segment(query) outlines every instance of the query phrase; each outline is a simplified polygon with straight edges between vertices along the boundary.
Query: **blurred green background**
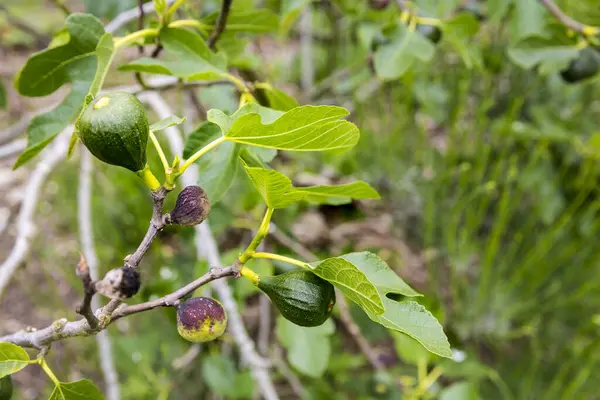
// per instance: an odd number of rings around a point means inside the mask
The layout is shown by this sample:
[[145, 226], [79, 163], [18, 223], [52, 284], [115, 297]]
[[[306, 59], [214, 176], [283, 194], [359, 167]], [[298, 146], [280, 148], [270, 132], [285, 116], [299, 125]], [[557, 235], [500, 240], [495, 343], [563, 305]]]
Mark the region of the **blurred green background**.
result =
[[[479, 17], [477, 33], [459, 41], [442, 37], [430, 62], [417, 61], [399, 78], [382, 82], [372, 71], [368, 60], [377, 40], [387, 44], [385, 25], [399, 15], [394, 5], [377, 12], [362, 0], [288, 1], [234, 0], [236, 7], [272, 7], [289, 29], [255, 36], [236, 62], [242, 76], [250, 70], [304, 103], [343, 105], [351, 111], [350, 119], [362, 130], [357, 148], [341, 155], [280, 153], [271, 164], [301, 185], [364, 179], [380, 191], [383, 200], [333, 207], [298, 206], [275, 212], [274, 223], [323, 258], [351, 250], [374, 250], [411, 285], [426, 295], [421, 301], [439, 318], [455, 352], [454, 361], [429, 355], [413, 340], [372, 323], [358, 308], [351, 312], [386, 369], [375, 373], [336, 315], [331, 326], [310, 334], [287, 327], [273, 309], [268, 344], [261, 351], [275, 362], [271, 371], [281, 398], [330, 399], [597, 399], [600, 376], [600, 203], [598, 185], [600, 174], [600, 86], [597, 77], [568, 85], [558, 73], [567, 63], [559, 57], [542, 59], [540, 67], [525, 69], [508, 54], [515, 45], [515, 31], [522, 19], [530, 29], [540, 11], [519, 9], [526, 2], [466, 1], [472, 21]], [[182, 365], [181, 359], [191, 348], [175, 331], [175, 311], [161, 309], [124, 319], [109, 328], [123, 399], [189, 399], [252, 398], [255, 388], [230, 336], [202, 347], [201, 353]], [[73, 272], [79, 252], [76, 198], [79, 165], [77, 156], [58, 167], [45, 187], [36, 218], [38, 232], [30, 256], [1, 302], [0, 332], [5, 333], [25, 325], [41, 326], [61, 317], [75, 318], [74, 305], [81, 296], [81, 285]], [[96, 246], [103, 274], [116, 265], [137, 246], [147, 228], [152, 203], [141, 181], [128, 171], [95, 162], [93, 206]], [[7, 92], [8, 107], [0, 113], [0, 128], [8, 127], [26, 113], [53, 102], [19, 98], [10, 83], [27, 57], [64, 24], [64, 13], [50, 0], [4, 0], [0, 12], [0, 75]], [[142, 301], [167, 294], [207, 270], [206, 263], [197, 262], [192, 229], [168, 227], [144, 258]], [[225, 263], [234, 259], [260, 221], [262, 206], [246, 177], [238, 173], [231, 188], [212, 211], [209, 221], [219, 241]], [[57, 375], [67, 378], [89, 377], [102, 388], [96, 342], [88, 337], [56, 343], [50, 359]], [[243, 281], [231, 283], [251, 336], [257, 338], [262, 311], [259, 292]], [[46, 398], [52, 387], [36, 366], [15, 375], [16, 399]], [[106, 21], [137, 5], [134, 1], [66, 0], [71, 10], [92, 12]], [[236, 110], [238, 98], [232, 88], [218, 86], [194, 89], [202, 109]], [[187, 91], [176, 89], [163, 93], [178, 115], [188, 115], [187, 133], [206, 117], [194, 108]], [[558, 4], [577, 20], [600, 25], [600, 9], [596, 2], [564, 0]], [[438, 17], [462, 5], [457, 1], [416, 1], [426, 15]], [[12, 160], [2, 159], [5, 192], [16, 191], [27, 178], [22, 171], [10, 172]], [[196, 18], [218, 9], [219, 2], [187, 0], [181, 14]], [[11, 226], [19, 206], [8, 202], [9, 224], [0, 239], [1, 253], [7, 256], [13, 241]], [[288, 336], [297, 338], [307, 336], [300, 361], [291, 359]], [[131, 73], [110, 73], [106, 87], [134, 83]], [[284, 271], [285, 265], [265, 263], [255, 268], [263, 273]], [[294, 255], [289, 249], [269, 239], [269, 250]], [[300, 13], [311, 20], [308, 34], [297, 21]], [[137, 56], [133, 47], [114, 65]], [[12, 17], [35, 29], [35, 35], [18, 26]], [[160, 165], [155, 152], [149, 149], [151, 165]], [[406, 390], [430, 383], [422, 392]], [[549, 22], [541, 25], [550, 32], [557, 27]], [[165, 209], [171, 209], [175, 196], [170, 196]], [[136, 30], [134, 21], [123, 32]]]

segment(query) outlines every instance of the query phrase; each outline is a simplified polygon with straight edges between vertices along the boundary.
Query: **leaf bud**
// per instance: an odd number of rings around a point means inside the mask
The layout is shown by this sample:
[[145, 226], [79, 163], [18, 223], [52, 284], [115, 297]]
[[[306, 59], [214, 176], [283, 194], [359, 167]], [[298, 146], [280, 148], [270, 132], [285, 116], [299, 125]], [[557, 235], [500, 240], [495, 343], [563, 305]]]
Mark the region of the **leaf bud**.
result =
[[96, 282], [94, 285], [96, 292], [101, 294], [109, 298], [122, 300], [134, 296], [138, 291], [141, 285], [140, 272], [135, 268], [126, 266], [113, 269], [108, 272], [102, 280]]
[[187, 226], [192, 226], [200, 224], [208, 217], [211, 207], [210, 202], [204, 190], [198, 186], [187, 186], [179, 194], [174, 209], [166, 215], [166, 222], [172, 224], [177, 224]]

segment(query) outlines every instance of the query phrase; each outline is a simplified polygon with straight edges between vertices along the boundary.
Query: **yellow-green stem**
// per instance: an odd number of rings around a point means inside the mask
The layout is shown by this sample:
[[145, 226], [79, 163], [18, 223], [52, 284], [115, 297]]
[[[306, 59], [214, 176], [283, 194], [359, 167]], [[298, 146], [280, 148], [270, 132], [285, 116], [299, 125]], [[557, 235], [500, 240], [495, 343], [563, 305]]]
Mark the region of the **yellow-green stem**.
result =
[[259, 275], [249, 268], [245, 266], [243, 266], [240, 271], [240, 274], [251, 281], [254, 285], [258, 285], [260, 277]]
[[242, 265], [246, 263], [252, 256], [260, 244], [262, 242], [269, 232], [270, 222], [274, 209], [268, 207], [264, 216], [260, 226], [255, 236], [245, 251], [240, 255], [239, 260]]
[[54, 374], [51, 369], [48, 365], [45, 359], [43, 357], [39, 359], [39, 364], [44, 371], [46, 373], [56, 386], [60, 385], [60, 381], [58, 379]]
[[272, 253], [260, 252], [256, 252], [251, 254], [251, 258], [255, 258], [270, 259], [280, 261], [294, 265], [304, 268], [307, 268], [307, 263], [303, 262], [303, 261], [288, 257]]
[[245, 82], [233, 75], [228, 73], [224, 73], [226, 74], [223, 74], [224, 78], [225, 78], [231, 81], [238, 89], [239, 90], [244, 93], [248, 93], [249, 89]]
[[152, 28], [147, 29], [143, 29], [130, 34], [122, 38], [115, 40], [114, 45], [115, 48], [118, 48], [130, 43], [146, 37], [158, 36], [160, 30]]
[[185, 0], [177, 0], [168, 10], [166, 14], [166, 22], [170, 21], [170, 20], [172, 16]]
[[212, 25], [203, 24], [203, 23], [197, 20], [189, 19], [186, 19], [182, 20], [178, 20], [173, 22], [169, 24], [169, 27], [173, 28], [186, 27], [193, 27], [198, 29], [202, 31], [207, 31], [211, 29], [212, 29]]
[[150, 138], [160, 158], [164, 168], [165, 172], [165, 174], [167, 174], [170, 168], [170, 167], [164, 152], [157, 138], [152, 130], [150, 130], [149, 133]]
[[203, 155], [228, 139], [222, 136], [208, 144], [194, 154], [181, 165], [178, 175], [180, 175], [191, 165], [198, 159]]
[[161, 186], [159, 182], [150, 169], [150, 168], [147, 163], [144, 169], [137, 172], [138, 176], [140, 176], [143, 180], [146, 185], [150, 190], [154, 191], [158, 190]]
[[414, 17], [414, 19], [417, 23], [422, 25], [439, 26], [441, 25], [441, 21], [439, 19], [433, 18], [420, 17], [416, 16], [418, 17]]

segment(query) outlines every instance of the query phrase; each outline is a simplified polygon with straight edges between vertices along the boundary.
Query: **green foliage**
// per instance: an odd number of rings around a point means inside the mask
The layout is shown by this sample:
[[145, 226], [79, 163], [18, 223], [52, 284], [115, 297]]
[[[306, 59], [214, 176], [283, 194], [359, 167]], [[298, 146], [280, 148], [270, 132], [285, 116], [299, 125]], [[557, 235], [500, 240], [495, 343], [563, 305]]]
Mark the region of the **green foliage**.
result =
[[[248, 10], [243, 8], [237, 8], [234, 6], [230, 12], [225, 29], [226, 33], [234, 32], [266, 33], [276, 31], [279, 26], [279, 17], [269, 9]], [[216, 22], [219, 12], [215, 11], [201, 19], [201, 23], [205, 25], [207, 29], [212, 29]]]
[[104, 397], [95, 385], [90, 381], [86, 379], [83, 379], [78, 381], [64, 383], [62, 382], [56, 386], [49, 398], [49, 400], [103, 400]]
[[202, 364], [202, 371], [204, 379], [208, 385], [215, 393], [231, 399], [248, 399], [252, 397], [254, 386], [254, 382], [249, 371], [245, 371], [241, 372], [236, 369], [234, 363], [230, 359], [220, 355], [214, 354], [203, 359]]
[[[97, 58], [96, 48], [104, 33], [103, 25], [98, 19], [90, 15], [76, 13], [69, 16], [66, 21], [66, 26], [70, 38], [68, 43], [41, 51], [30, 57], [16, 79], [15, 86], [20, 94], [27, 96], [46, 96], [67, 83], [71, 84], [70, 92], [54, 110], [38, 115], [32, 119], [28, 127], [28, 147], [15, 163], [14, 168], [18, 168], [39, 153], [46, 145], [50, 143], [59, 132], [66, 127], [77, 114], [94, 80], [98, 63]], [[104, 53], [103, 47], [99, 50]]]
[[7, 108], [8, 104], [8, 96], [3, 82], [0, 79], [0, 110], [5, 109]]
[[164, 130], [170, 127], [179, 125], [185, 122], [186, 118], [185, 117], [181, 118], [180, 118], [176, 116], [170, 116], [168, 117], [163, 119], [150, 125], [149, 129], [155, 132], [159, 131]]
[[170, 57], [166, 60], [146, 57], [118, 67], [122, 71], [132, 71], [158, 74], [171, 75], [191, 81], [198, 80], [214, 80], [222, 78], [227, 72], [225, 57], [221, 54], [216, 54], [211, 51], [202, 37], [190, 30], [175, 28], [165, 28], [161, 30], [159, 38], [167, 53]]
[[334, 324], [331, 320], [327, 320], [324, 324], [316, 327], [305, 327], [299, 326], [289, 321], [282, 317], [278, 317], [276, 324], [276, 328], [277, 336], [284, 347], [288, 350], [287, 357], [291, 365], [302, 374], [315, 378], [321, 377], [327, 369], [331, 353], [330, 336], [334, 334], [335, 330]]
[[30, 358], [23, 348], [10, 343], [0, 343], [0, 379], [19, 371], [27, 366], [30, 362]]

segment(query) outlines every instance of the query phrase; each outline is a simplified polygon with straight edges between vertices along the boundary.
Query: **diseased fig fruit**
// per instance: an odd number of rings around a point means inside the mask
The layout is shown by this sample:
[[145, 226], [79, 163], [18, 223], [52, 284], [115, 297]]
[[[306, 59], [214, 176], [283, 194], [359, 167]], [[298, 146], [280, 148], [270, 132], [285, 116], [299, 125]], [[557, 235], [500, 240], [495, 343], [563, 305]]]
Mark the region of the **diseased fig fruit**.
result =
[[442, 38], [442, 32], [438, 27], [430, 25], [418, 25], [417, 27], [417, 31], [435, 44], [437, 44]]
[[10, 400], [12, 396], [13, 392], [12, 377], [9, 375], [1, 379], [0, 380], [0, 400]]
[[560, 72], [561, 76], [566, 83], [575, 83], [592, 77], [597, 74], [600, 69], [600, 54], [595, 50], [588, 47], [580, 51], [579, 57], [571, 61], [567, 68]]
[[373, 9], [377, 10], [381, 10], [387, 8], [390, 2], [390, 0], [369, 0], [369, 6]]
[[205, 191], [200, 186], [188, 186], [183, 189], [178, 196], [174, 209], [166, 215], [166, 222], [173, 224], [178, 224], [188, 226], [193, 226], [201, 223], [209, 216], [211, 205]]
[[222, 305], [215, 299], [203, 297], [189, 298], [177, 307], [177, 328], [180, 336], [189, 341], [197, 343], [215, 340], [223, 334], [227, 325], [227, 315]]
[[102, 280], [95, 282], [94, 286], [97, 293], [101, 294], [112, 299], [126, 299], [135, 295], [139, 290], [141, 283], [140, 273], [136, 268], [125, 266], [109, 270]]
[[309, 271], [301, 270], [296, 270], [275, 276], [259, 277], [257, 285], [271, 300], [277, 307], [283, 316], [290, 321], [300, 326], [311, 327], [322, 325], [330, 317], [335, 301], [335, 293], [333, 285]]
[[147, 115], [143, 105], [134, 95], [123, 92], [115, 92], [99, 96], [88, 105], [86, 109], [76, 123], [77, 132], [83, 143], [94, 156], [106, 163], [123, 167], [135, 172], [142, 171], [146, 164], [146, 150], [149, 134], [149, 125]]

